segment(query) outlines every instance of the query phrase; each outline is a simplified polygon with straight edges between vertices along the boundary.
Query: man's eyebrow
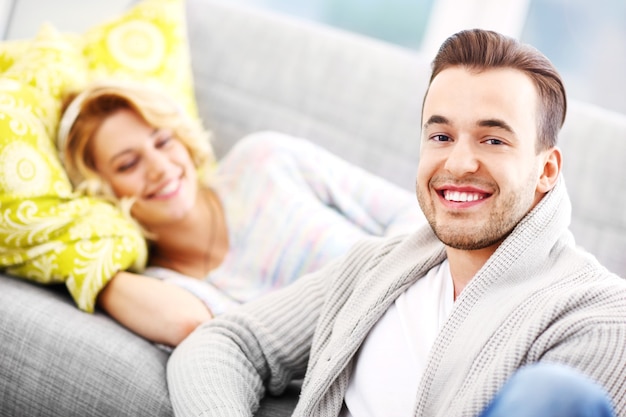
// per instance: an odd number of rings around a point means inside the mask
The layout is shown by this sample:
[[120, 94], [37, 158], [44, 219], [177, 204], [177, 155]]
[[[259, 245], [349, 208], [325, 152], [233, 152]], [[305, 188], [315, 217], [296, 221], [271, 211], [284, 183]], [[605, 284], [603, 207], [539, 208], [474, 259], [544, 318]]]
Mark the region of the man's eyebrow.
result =
[[504, 121], [499, 119], [487, 119], [485, 120], [481, 120], [476, 124], [480, 127], [493, 127], [502, 129], [510, 133], [515, 133], [510, 125]]
[[431, 124], [441, 124], [450, 125], [451, 123], [446, 117], [439, 115], [433, 115], [424, 123], [423, 127], [424, 129], [428, 128]]

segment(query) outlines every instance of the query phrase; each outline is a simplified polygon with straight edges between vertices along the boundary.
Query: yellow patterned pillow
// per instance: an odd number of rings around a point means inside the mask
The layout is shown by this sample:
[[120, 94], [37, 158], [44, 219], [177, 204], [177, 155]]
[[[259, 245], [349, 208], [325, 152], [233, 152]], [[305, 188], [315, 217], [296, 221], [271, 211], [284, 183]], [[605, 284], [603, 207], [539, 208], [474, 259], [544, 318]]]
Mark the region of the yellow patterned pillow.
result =
[[124, 80], [138, 81], [163, 88], [183, 105], [190, 115], [196, 116], [197, 112], [193, 88], [193, 79], [188, 46], [184, 4], [184, 0], [144, 0], [119, 17], [91, 28], [83, 36], [83, 54], [87, 62], [90, 77], [92, 81], [114, 78]]
[[82, 35], [62, 34], [45, 24], [33, 41], [8, 41], [0, 45], [0, 267], [10, 273], [44, 283], [65, 282], [79, 308], [89, 312], [93, 311], [97, 294], [118, 270], [141, 270], [145, 264], [147, 252], [145, 240], [135, 225], [124, 217], [119, 210], [108, 203], [89, 197], [76, 196], [59, 161], [54, 143], [60, 108], [60, 98], [69, 90], [75, 89], [90, 81], [106, 78], [139, 80], [164, 87], [187, 108], [191, 115], [197, 114], [193, 93], [193, 86], [186, 35], [183, 0], [144, 0], [120, 17], [92, 28]]
[[77, 51], [74, 44], [70, 42], [51, 25], [44, 24], [37, 35], [31, 42], [25, 43], [12, 65], [7, 68], [2, 74], [2, 79], [11, 79], [34, 88], [40, 92], [42, 100], [46, 100], [46, 105], [33, 106], [33, 110], [44, 124], [49, 135], [54, 138], [59, 117], [60, 101], [66, 92], [84, 86], [87, 81], [86, 65], [79, 51]]
[[0, 73], [5, 72], [21, 55], [23, 50], [26, 49], [29, 42], [26, 40], [11, 40], [9, 41], [0, 42]]
[[0, 186], [0, 266], [10, 273], [44, 283], [65, 282], [80, 309], [93, 312], [96, 296], [117, 270], [142, 268], [146, 257], [145, 242], [140, 232], [116, 208], [105, 202], [90, 198], [74, 196], [68, 179], [57, 157], [53, 141], [46, 131], [44, 117], [56, 103], [46, 92], [27, 84], [3, 76], [0, 80]]

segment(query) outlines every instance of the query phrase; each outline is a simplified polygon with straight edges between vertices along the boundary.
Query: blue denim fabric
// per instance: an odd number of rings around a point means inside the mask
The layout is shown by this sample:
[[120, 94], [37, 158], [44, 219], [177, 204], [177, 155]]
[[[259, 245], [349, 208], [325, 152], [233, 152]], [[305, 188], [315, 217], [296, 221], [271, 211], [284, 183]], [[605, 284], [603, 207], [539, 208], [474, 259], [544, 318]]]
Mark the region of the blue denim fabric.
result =
[[563, 365], [545, 363], [527, 366], [517, 371], [503, 387], [485, 410], [481, 413], [480, 417], [615, 417], [610, 398], [602, 387], [578, 371]]

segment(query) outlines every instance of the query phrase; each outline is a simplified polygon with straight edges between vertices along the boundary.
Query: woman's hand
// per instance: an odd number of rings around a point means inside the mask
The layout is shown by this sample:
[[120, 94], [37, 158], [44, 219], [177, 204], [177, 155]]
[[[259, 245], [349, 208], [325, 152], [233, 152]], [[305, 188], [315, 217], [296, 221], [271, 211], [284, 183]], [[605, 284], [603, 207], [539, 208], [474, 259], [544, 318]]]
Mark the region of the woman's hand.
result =
[[170, 346], [176, 346], [201, 323], [212, 318], [212, 314], [202, 301], [188, 291], [157, 279], [123, 271], [117, 273], [114, 277], [100, 293], [98, 297], [98, 305], [112, 317], [127, 328], [148, 340]]

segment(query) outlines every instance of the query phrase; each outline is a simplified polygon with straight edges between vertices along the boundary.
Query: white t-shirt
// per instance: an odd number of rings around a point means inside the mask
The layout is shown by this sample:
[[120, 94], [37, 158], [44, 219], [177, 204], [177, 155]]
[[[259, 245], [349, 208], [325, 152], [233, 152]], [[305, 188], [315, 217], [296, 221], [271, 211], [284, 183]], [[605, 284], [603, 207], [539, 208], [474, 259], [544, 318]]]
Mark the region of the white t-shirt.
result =
[[448, 261], [446, 261], [430, 270], [427, 275], [414, 284], [394, 302], [369, 333], [359, 351], [351, 378], [346, 393], [343, 417], [406, 416], [412, 415], [415, 405], [417, 389], [426, 365], [430, 349], [445, 321], [451, 312], [454, 302], [454, 290]]

